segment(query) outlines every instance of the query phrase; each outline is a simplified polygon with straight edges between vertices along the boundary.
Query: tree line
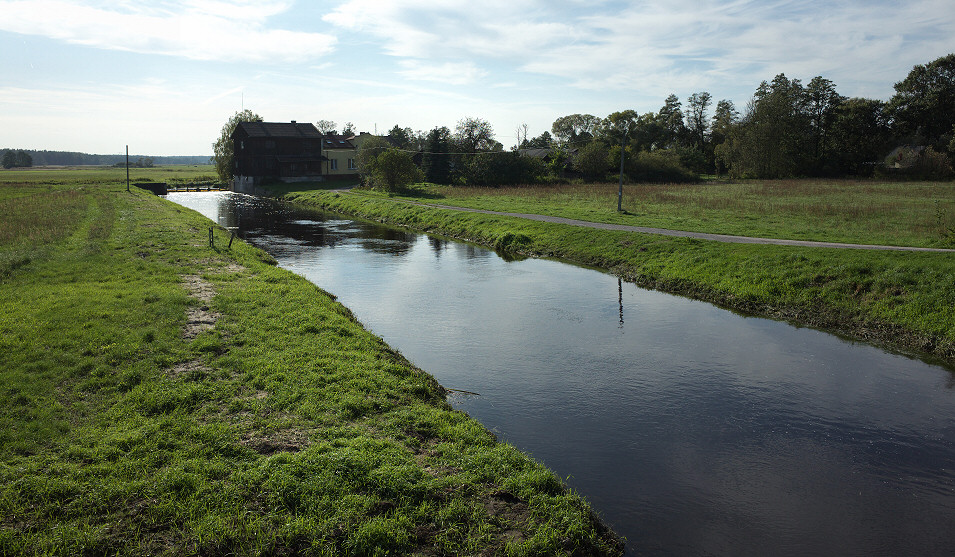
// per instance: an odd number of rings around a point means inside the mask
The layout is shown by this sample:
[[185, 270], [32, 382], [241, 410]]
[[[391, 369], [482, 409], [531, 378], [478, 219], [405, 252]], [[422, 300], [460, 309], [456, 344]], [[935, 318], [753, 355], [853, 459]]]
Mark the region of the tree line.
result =
[[[40, 150], [4, 149], [2, 157], [5, 165], [8, 157], [7, 153], [11, 153], [10, 158], [19, 157], [18, 162], [30, 161], [30, 164], [12, 164], [17, 167], [30, 166], [90, 166], [125, 165], [126, 155], [122, 154], [110, 155], [90, 154], [79, 152]], [[210, 164], [210, 156], [160, 156], [146, 157], [138, 155], [130, 155], [131, 166], [140, 159], [149, 159], [154, 164], [167, 165]]]
[[703, 174], [758, 178], [868, 176], [876, 173], [934, 179], [951, 178], [955, 143], [955, 53], [915, 66], [906, 78], [894, 85], [895, 95], [888, 101], [840, 95], [834, 82], [819, 75], [806, 83], [782, 74], [760, 84], [742, 112], [729, 100], [716, 101], [707, 90], [691, 94], [684, 103], [672, 93], [657, 112], [618, 111], [603, 117], [578, 113], [557, 118], [549, 131], [530, 138], [526, 124], [517, 127], [517, 143], [507, 152], [495, 138], [490, 124], [479, 118], [465, 118], [453, 129], [438, 126], [426, 134], [395, 126], [386, 137], [387, 141], [367, 145], [379, 153], [390, 147], [421, 154], [416, 161], [421, 178], [433, 183], [483, 185], [534, 183], [559, 179], [569, 172], [589, 180], [607, 180], [611, 173], [623, 172], [629, 181], [693, 181]]
[[[728, 175], [735, 178], [774, 178], [812, 176], [867, 176], [879, 173], [935, 179], [950, 178], [955, 147], [955, 53], [923, 65], [916, 65], [906, 78], [894, 85], [895, 95], [887, 101], [840, 95], [834, 82], [818, 75], [805, 84], [782, 74], [760, 84], [742, 112], [729, 99], [716, 101], [707, 90], [691, 94], [684, 103], [675, 93], [668, 96], [659, 111], [642, 113], [628, 109], [600, 117], [589, 114], [572, 114], [556, 118], [550, 130], [531, 138], [526, 123], [516, 128], [516, 144], [506, 151], [489, 122], [477, 117], [462, 118], [453, 129], [441, 125], [425, 132], [395, 125], [387, 134], [363, 142], [357, 156], [358, 168], [366, 183], [392, 190], [420, 180], [440, 184], [497, 185], [531, 184], [577, 178], [600, 182], [621, 173], [630, 181], [677, 182], [698, 180], [702, 174]], [[256, 116], [247, 111], [230, 119], [216, 145], [217, 160], [231, 153], [230, 133], [239, 119]], [[316, 126], [324, 133], [334, 133], [337, 127], [334, 121], [320, 120]], [[354, 124], [346, 123], [343, 133], [354, 133]]]
[[4, 169], [8, 169], [18, 167], [33, 167], [33, 159], [30, 154], [23, 150], [13, 150], [9, 149], [4, 151], [2, 157], [0, 157], [0, 163]]

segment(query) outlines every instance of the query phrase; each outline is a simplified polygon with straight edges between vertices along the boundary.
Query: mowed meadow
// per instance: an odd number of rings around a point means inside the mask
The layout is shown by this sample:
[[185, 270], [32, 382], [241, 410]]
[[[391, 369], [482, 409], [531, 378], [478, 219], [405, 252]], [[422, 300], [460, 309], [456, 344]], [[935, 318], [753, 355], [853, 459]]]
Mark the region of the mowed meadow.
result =
[[[85, 170], [0, 172], [0, 394], [0, 555], [154, 555], [619, 554], [622, 546], [581, 497], [569, 491], [557, 476], [446, 403], [442, 386], [362, 327], [332, 295], [276, 265], [271, 256], [239, 240], [229, 247], [229, 232], [214, 226], [214, 244], [209, 246], [209, 219], [125, 183], [114, 171]], [[134, 170], [134, 176], [162, 181], [180, 174], [177, 169]]]

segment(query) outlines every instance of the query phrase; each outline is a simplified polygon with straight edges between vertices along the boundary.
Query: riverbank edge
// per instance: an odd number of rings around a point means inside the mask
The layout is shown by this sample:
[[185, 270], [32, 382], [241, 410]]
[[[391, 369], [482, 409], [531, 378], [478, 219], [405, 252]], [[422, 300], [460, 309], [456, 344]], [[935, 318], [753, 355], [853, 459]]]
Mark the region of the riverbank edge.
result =
[[[89, 215], [71, 237], [14, 267], [0, 281], [0, 291], [12, 305], [2, 329], [32, 331], [7, 336], [4, 348], [18, 352], [4, 371], [4, 420], [15, 420], [0, 466], [0, 553], [101, 554], [370, 554], [375, 547], [389, 554], [530, 554], [619, 555], [624, 545], [582, 498], [533, 458], [494, 437], [484, 426], [447, 403], [439, 383], [365, 328], [335, 297], [290, 271], [276, 268], [274, 259], [195, 213], [136, 189], [129, 195], [114, 186], [107, 191], [78, 188]], [[309, 509], [328, 506], [313, 489], [314, 476], [331, 474], [348, 502], [337, 509], [331, 492], [331, 517], [313, 515]], [[27, 283], [43, 284], [47, 294], [29, 304], [16, 290]], [[329, 394], [295, 391], [299, 382], [340, 385]], [[51, 420], [50, 438], [30, 436], [31, 420]], [[334, 351], [303, 350], [299, 347], [354, 345], [347, 362]], [[110, 289], [108, 308], [80, 293]], [[43, 316], [46, 306], [70, 308], [71, 316]], [[287, 322], [277, 322], [276, 311], [288, 311]], [[33, 369], [45, 370], [33, 381]]]
[[[806, 326], [949, 367], [955, 367], [955, 325], [946, 311], [955, 300], [945, 300], [939, 292], [952, 292], [939, 283], [935, 292], [920, 293], [917, 299], [901, 300], [918, 286], [910, 275], [893, 281], [898, 268], [916, 268], [909, 273], [919, 277], [945, 276], [950, 283], [955, 264], [948, 254], [881, 252], [751, 244], [725, 244], [711, 241], [575, 227], [565, 225], [419, 205], [353, 191], [284, 190], [274, 195], [289, 202], [475, 243], [498, 251], [509, 257], [548, 257], [601, 269], [639, 286], [704, 301], [749, 316], [764, 317]], [[934, 330], [912, 325], [920, 313], [934, 313], [924, 320], [935, 325]], [[799, 266], [806, 278], [792, 271]], [[886, 313], [909, 318], [892, 319]], [[723, 278], [732, 273], [732, 281]]]

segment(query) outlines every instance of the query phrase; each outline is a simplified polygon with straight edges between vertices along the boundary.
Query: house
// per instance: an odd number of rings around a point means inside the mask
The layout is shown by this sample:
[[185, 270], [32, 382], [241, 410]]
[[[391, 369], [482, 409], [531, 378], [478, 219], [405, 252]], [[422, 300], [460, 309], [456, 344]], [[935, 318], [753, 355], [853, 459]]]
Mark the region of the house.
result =
[[355, 176], [359, 173], [356, 162], [358, 142], [355, 135], [347, 135], [327, 134], [322, 137], [322, 150], [324, 158], [323, 173], [328, 179], [340, 176]]
[[289, 181], [306, 181], [323, 179], [323, 136], [313, 124], [292, 122], [240, 122], [232, 135], [234, 159], [234, 191], [240, 191], [268, 180]]

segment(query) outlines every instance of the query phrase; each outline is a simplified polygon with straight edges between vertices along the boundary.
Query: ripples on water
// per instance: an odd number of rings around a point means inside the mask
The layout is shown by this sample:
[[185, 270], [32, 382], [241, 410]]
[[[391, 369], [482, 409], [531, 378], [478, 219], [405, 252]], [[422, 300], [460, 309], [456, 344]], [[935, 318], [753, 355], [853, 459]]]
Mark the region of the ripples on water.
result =
[[543, 260], [508, 262], [481, 248], [336, 217], [303, 212], [233, 193], [180, 193], [168, 198], [196, 209], [225, 226], [240, 226], [242, 236], [270, 252], [281, 264], [336, 295], [369, 328], [448, 387], [481, 394], [455, 396], [451, 400], [504, 439], [543, 461], [588, 499], [617, 532], [626, 536], [631, 553], [684, 555], [951, 555], [955, 546], [955, 383], [951, 371], [816, 331], [769, 320], [743, 317], [704, 303], [641, 289], [596, 271]]

